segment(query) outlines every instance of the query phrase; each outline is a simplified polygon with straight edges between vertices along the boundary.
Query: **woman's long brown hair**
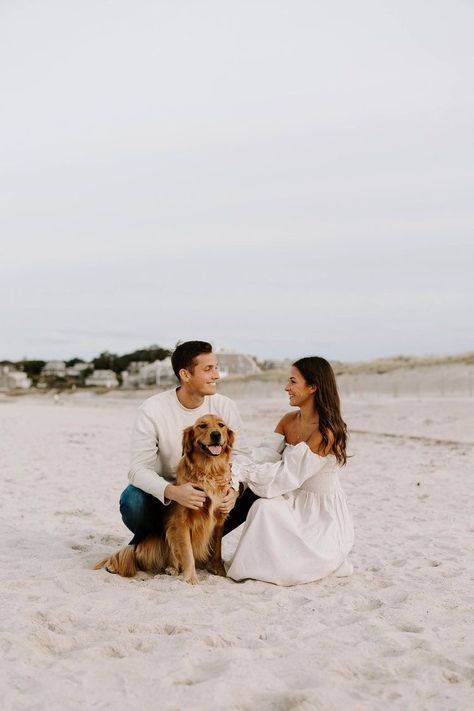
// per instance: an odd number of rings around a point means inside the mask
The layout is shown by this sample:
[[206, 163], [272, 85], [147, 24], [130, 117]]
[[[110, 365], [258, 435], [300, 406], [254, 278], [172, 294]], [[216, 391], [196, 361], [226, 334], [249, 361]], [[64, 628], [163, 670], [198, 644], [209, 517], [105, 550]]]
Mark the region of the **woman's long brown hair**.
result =
[[340, 400], [337, 388], [334, 372], [330, 364], [323, 357], [311, 356], [302, 358], [293, 363], [308, 384], [317, 386], [315, 394], [315, 406], [319, 416], [319, 426], [324, 447], [327, 448], [329, 441], [328, 431], [335, 437], [331, 449], [340, 465], [344, 465], [347, 460], [346, 449], [348, 433], [346, 424], [343, 420], [340, 411]]

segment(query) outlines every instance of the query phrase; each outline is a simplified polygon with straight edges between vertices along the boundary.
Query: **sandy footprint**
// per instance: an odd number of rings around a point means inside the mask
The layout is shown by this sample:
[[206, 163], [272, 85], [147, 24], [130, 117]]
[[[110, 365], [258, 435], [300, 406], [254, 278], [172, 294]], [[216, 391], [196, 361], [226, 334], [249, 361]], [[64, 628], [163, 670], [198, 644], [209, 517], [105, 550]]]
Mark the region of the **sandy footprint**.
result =
[[396, 607], [404, 604], [409, 598], [409, 594], [403, 591], [389, 590], [384, 597], [384, 604], [392, 607]]
[[391, 562], [393, 566], [398, 568], [403, 567], [406, 565], [407, 561], [406, 559], [397, 559]]
[[361, 612], [372, 611], [380, 608], [383, 606], [383, 602], [377, 598], [366, 598], [355, 600], [353, 604], [355, 609]]
[[193, 667], [190, 674], [187, 676], [174, 682], [176, 684], [189, 686], [216, 679], [216, 678], [225, 674], [228, 670], [230, 666], [230, 662], [223, 660], [217, 660], [212, 662], [198, 664]]
[[413, 624], [409, 623], [406, 623], [398, 626], [399, 631], [411, 633], [418, 634], [424, 631], [424, 628], [418, 625]]
[[127, 640], [126, 642], [106, 646], [102, 651], [102, 653], [105, 657], [118, 658], [120, 659], [129, 657], [135, 654], [148, 654], [154, 650], [155, 644], [147, 640], [140, 639], [136, 639], [132, 641]]

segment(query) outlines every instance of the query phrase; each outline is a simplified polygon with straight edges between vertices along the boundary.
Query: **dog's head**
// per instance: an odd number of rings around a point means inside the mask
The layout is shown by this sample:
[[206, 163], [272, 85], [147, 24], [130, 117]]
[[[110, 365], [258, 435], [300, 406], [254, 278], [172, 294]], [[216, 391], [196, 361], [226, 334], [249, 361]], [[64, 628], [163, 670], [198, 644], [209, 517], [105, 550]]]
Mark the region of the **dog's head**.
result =
[[191, 426], [186, 428], [183, 433], [183, 454], [188, 456], [195, 452], [199, 452], [210, 458], [224, 455], [228, 457], [234, 443], [234, 433], [224, 422], [221, 418], [213, 415], [206, 415], [201, 417]]

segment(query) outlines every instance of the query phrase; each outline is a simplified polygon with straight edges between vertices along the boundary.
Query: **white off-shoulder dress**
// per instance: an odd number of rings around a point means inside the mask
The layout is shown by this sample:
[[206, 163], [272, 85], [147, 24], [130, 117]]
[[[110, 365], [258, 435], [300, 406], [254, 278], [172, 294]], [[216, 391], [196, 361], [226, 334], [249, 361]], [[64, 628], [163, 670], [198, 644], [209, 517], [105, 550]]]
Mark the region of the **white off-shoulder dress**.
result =
[[333, 455], [322, 457], [316, 454], [303, 442], [293, 446], [284, 443], [284, 436], [274, 433], [272, 446], [262, 447], [261, 456], [278, 460], [258, 464], [249, 460], [244, 463], [233, 462], [233, 470], [260, 498], [251, 507], [235, 552], [228, 564], [227, 576], [237, 581], [250, 578], [287, 586], [315, 581], [333, 573], [340, 576], [352, 574], [353, 568], [347, 556], [354, 543], [353, 521], [338, 476], [339, 465]]

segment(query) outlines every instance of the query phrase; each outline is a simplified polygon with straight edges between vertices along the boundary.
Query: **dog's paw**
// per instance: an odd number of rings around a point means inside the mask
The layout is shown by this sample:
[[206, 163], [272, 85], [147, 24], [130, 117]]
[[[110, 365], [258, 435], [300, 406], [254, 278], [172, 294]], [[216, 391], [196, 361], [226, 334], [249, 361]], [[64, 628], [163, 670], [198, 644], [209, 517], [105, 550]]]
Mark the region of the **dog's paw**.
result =
[[106, 571], [111, 574], [117, 574], [118, 572], [113, 562], [109, 559], [105, 565], [105, 567], [104, 565]]
[[193, 574], [186, 577], [184, 579], [186, 583], [193, 585], [199, 584], [199, 581], [196, 574], [194, 572]]
[[178, 569], [172, 566], [167, 566], [165, 569], [165, 574], [173, 576], [175, 576], [179, 575], [179, 573]]

